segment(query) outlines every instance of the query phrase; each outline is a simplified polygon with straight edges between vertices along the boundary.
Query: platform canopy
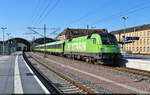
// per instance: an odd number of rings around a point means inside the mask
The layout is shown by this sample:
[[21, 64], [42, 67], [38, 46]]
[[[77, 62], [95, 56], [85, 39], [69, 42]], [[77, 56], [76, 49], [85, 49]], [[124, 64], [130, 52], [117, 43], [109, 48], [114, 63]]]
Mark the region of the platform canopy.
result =
[[22, 43], [26, 45], [27, 47], [27, 51], [31, 50], [30, 49], [30, 45], [31, 45], [29, 41], [25, 39], [21, 38], [12, 38], [8, 40], [5, 42], [9, 45], [13, 46], [17, 46], [18, 43]]

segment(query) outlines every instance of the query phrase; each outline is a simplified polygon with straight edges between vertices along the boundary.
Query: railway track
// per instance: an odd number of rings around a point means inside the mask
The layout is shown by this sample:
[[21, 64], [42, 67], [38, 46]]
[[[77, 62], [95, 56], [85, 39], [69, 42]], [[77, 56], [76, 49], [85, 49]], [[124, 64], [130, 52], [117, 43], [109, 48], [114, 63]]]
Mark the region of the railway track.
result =
[[125, 72], [130, 73], [132, 74], [141, 76], [150, 78], [150, 72], [148, 71], [141, 70], [130, 68], [125, 68], [121, 67], [119, 68], [115, 68], [116, 70]]
[[40, 79], [41, 78], [43, 83], [45, 84], [45, 83], [49, 86], [48, 90], [49, 89], [51, 94], [62, 94], [62, 91], [58, 89], [55, 85], [53, 85], [45, 75], [40, 71], [35, 68], [28, 59], [26, 55], [24, 53], [23, 51], [23, 57], [27, 63], [39, 78], [40, 75]]
[[[81, 84], [78, 83], [72, 80], [66, 76], [65, 76], [62, 74], [56, 71], [52, 68], [49, 66], [45, 64], [43, 64], [42, 60], [41, 62], [42, 59], [34, 54], [30, 55], [29, 53], [26, 54], [33, 58], [38, 64], [39, 64], [51, 72], [55, 73], [58, 77], [59, 75], [59, 82], [60, 80], [59, 85], [63, 85], [60, 87], [59, 86], [59, 91], [60, 89], [62, 93], [79, 93], [90, 94], [94, 94], [94, 91], [90, 90]], [[58, 88], [57, 85], [56, 88]]]
[[[150, 71], [146, 71], [137, 69], [122, 67], [116, 67], [108, 66], [97, 64], [95, 64], [91, 63], [78, 60], [77, 60], [70, 58], [63, 57], [63, 58], [73, 60], [71, 61], [79, 62], [85, 64], [93, 65], [98, 67], [103, 68], [114, 70], [127, 73], [132, 74], [139, 76], [150, 78]], [[40, 54], [42, 53], [37, 53]], [[59, 55], [59, 57], [60, 57], [60, 56]]]

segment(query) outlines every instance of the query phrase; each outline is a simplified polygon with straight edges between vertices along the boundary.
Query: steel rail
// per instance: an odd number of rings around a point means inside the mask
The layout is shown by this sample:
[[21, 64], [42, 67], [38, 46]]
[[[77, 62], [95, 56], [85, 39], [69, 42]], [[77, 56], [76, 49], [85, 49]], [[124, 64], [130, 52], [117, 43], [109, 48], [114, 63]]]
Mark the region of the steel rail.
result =
[[[77, 62], [82, 62], [84, 64], [95, 65], [93, 66], [102, 67], [108, 69], [119, 71], [124, 72], [131, 74], [132, 74], [136, 75], [150, 78], [150, 71], [147, 71], [136, 69], [124, 67], [116, 67], [108, 66], [97, 64], [91, 64], [91, 63], [78, 60], [77, 60], [70, 58], [63, 57], [63, 58], [73, 60]], [[57, 56], [60, 57], [62, 56]], [[55, 56], [55, 55], [54, 54], [54, 56]]]
[[[67, 77], [62, 74], [57, 72], [48, 66], [39, 61], [38, 58], [40, 59], [42, 58], [40, 58], [35, 55], [34, 56], [34, 57], [29, 54], [31, 57], [41, 65], [47, 69], [53, 72], [57, 75], [71, 83], [81, 89], [89, 94], [94, 94], [94, 92], [79, 84]], [[36, 56], [36, 57], [35, 58], [35, 56]]]
[[55, 85], [51, 83], [47, 77], [40, 71], [35, 68], [28, 59], [25, 53], [23, 51], [23, 57], [27, 63], [36, 74], [40, 75], [41, 78], [51, 87], [55, 90], [57, 94], [63, 94], [61, 90], [58, 89]]

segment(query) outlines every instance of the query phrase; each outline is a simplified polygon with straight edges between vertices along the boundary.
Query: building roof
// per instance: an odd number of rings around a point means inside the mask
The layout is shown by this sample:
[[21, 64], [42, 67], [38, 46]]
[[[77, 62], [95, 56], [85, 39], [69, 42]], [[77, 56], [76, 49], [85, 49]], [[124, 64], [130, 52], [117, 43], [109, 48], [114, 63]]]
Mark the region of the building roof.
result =
[[[150, 29], [150, 24], [146, 24], [142, 25], [128, 28], [126, 28], [126, 33], [132, 32], [135, 31], [140, 31]], [[117, 30], [110, 32], [113, 34], [117, 34], [124, 33], [124, 29], [120, 29], [122, 30]], [[135, 29], [135, 30], [134, 31], [134, 29]]]
[[72, 38], [86, 35], [93, 33], [104, 32], [108, 32], [107, 29], [86, 29], [72, 28], [67, 28], [65, 29], [64, 30], [64, 31], [60, 33], [57, 37], [62, 36], [60, 35], [64, 35], [72, 37]]
[[30, 42], [27, 40], [23, 38], [13, 38], [9, 39], [5, 42], [8, 43], [10, 42], [15, 43], [22, 43], [26, 45], [27, 46], [27, 50], [30, 50]]

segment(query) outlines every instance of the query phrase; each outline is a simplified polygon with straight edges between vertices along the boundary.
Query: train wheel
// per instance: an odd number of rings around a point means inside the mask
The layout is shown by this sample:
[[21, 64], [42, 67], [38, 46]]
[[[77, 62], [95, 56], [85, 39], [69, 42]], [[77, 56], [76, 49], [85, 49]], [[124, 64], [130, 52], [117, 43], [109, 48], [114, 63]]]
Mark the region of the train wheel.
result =
[[104, 65], [105, 64], [104, 61], [101, 60], [97, 60], [96, 63], [99, 64]]
[[84, 61], [89, 62], [90, 61], [88, 57], [84, 59], [86, 60]]

